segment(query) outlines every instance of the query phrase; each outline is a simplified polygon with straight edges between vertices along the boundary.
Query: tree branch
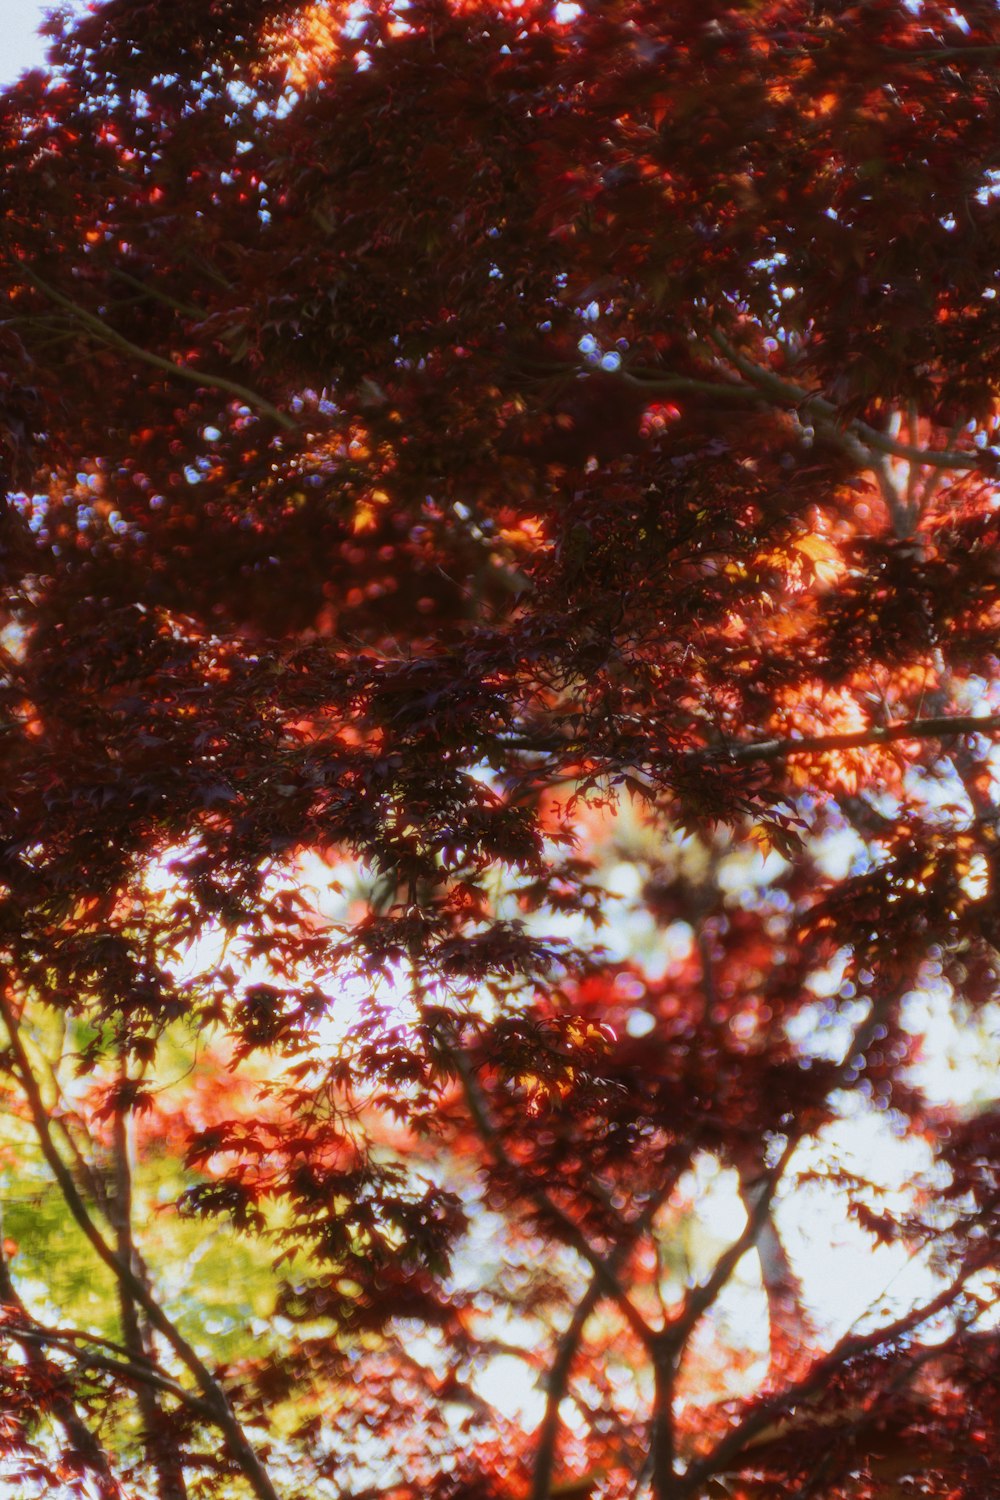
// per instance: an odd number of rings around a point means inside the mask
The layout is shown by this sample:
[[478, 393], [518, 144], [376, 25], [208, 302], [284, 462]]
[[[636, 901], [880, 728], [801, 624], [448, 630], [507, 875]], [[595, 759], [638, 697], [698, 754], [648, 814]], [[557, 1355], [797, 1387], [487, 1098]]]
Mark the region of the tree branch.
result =
[[[115, 1103], [112, 1125], [113, 1189], [109, 1201], [109, 1219], [115, 1231], [117, 1256], [145, 1286], [147, 1280], [132, 1229], [133, 1205], [131, 1119], [120, 1091]], [[137, 1389], [137, 1400], [161, 1500], [187, 1500], [187, 1490], [182, 1461], [177, 1452], [155, 1391], [146, 1384]], [[118, 1279], [119, 1301], [123, 1336], [132, 1363], [147, 1356], [148, 1328], [125, 1280]], [[123, 1090], [129, 1078], [124, 1061], [120, 1059], [119, 1089]]]
[[193, 304], [183, 302], [161, 289], [122, 269], [115, 267], [112, 272], [114, 276], [130, 285], [145, 297], [154, 299], [180, 313], [185, 317], [194, 321], [204, 321], [206, 317], [205, 311]]
[[447, 1052], [456, 1069], [470, 1113], [480, 1135], [498, 1165], [518, 1178], [526, 1195], [532, 1198], [545, 1217], [555, 1222], [562, 1232], [565, 1240], [592, 1268], [605, 1294], [619, 1307], [630, 1327], [646, 1348], [657, 1336], [629, 1297], [614, 1269], [614, 1256], [603, 1255], [593, 1247], [574, 1220], [511, 1158], [489, 1113], [464, 1053], [457, 1047], [450, 1047]]
[[121, 1377], [134, 1386], [150, 1387], [171, 1396], [206, 1420], [215, 1423], [215, 1412], [205, 1401], [154, 1366], [127, 1359], [117, 1359], [108, 1354], [99, 1353], [96, 1348], [84, 1351], [76, 1347], [80, 1334], [66, 1335], [28, 1319], [24, 1326], [8, 1324], [5, 1329], [17, 1341], [56, 1349], [71, 1356], [82, 1366], [100, 1369]]
[[569, 1323], [558, 1341], [546, 1384], [546, 1406], [536, 1445], [530, 1500], [549, 1500], [559, 1428], [559, 1410], [566, 1391], [574, 1359], [586, 1324], [602, 1297], [604, 1289], [601, 1279], [595, 1272]]
[[[559, 1410], [566, 1391], [575, 1356], [588, 1319], [607, 1292], [600, 1274], [595, 1270], [591, 1281], [558, 1342], [546, 1385], [546, 1407], [537, 1442], [530, 1500], [546, 1500], [550, 1494], [559, 1426]], [[648, 1200], [639, 1214], [625, 1225], [627, 1232], [614, 1246], [608, 1257], [610, 1267], [614, 1272], [638, 1240], [651, 1226], [659, 1209], [672, 1190], [676, 1178], [670, 1177]]]
[[1000, 715], [959, 715], [922, 718], [883, 726], [871, 726], [861, 730], [784, 739], [775, 739], [696, 751], [693, 756], [700, 760], [724, 760], [735, 765], [749, 762], [782, 760], [794, 755], [861, 748], [910, 739], [946, 738], [979, 733], [994, 733], [1000, 730]]
[[17, 269], [40, 292], [52, 302], [63, 308], [78, 322], [103, 342], [122, 351], [155, 368], [204, 389], [213, 389], [234, 397], [249, 407], [270, 418], [287, 431], [297, 431], [296, 423], [260, 394], [238, 382], [221, 375], [214, 375], [192, 366], [179, 364], [133, 342], [113, 328], [97, 315], [81, 307], [50, 284], [22, 260], [16, 260]]
[[715, 1474], [733, 1472], [732, 1460], [738, 1458], [752, 1440], [795, 1406], [819, 1392], [829, 1377], [848, 1361], [905, 1335], [952, 1305], [961, 1294], [967, 1281], [981, 1269], [981, 1263], [973, 1261], [961, 1270], [940, 1293], [892, 1322], [863, 1335], [846, 1335], [824, 1356], [817, 1359], [801, 1379], [753, 1408], [742, 1421], [725, 1436], [705, 1458], [690, 1466], [683, 1478], [681, 1494], [697, 1493], [708, 1478]]
[[[120, 1490], [111, 1468], [108, 1456], [77, 1408], [77, 1404], [69, 1392], [57, 1388], [52, 1390], [52, 1411], [84, 1467], [92, 1474], [101, 1500], [119, 1500]], [[13, 1310], [27, 1327], [7, 1321], [0, 1330], [0, 1335], [7, 1333], [22, 1348], [27, 1365], [44, 1375], [47, 1387], [52, 1388], [51, 1376], [46, 1367], [46, 1361], [36, 1339], [32, 1337], [33, 1321], [13, 1282], [6, 1254], [0, 1245], [0, 1300]]]
[[844, 434], [859, 439], [869, 448], [886, 455], [908, 460], [929, 467], [960, 469], [981, 469], [984, 455], [963, 450], [938, 450], [922, 448], [901, 442], [856, 418], [842, 424], [839, 409], [818, 392], [784, 379], [739, 352], [723, 334], [714, 329], [708, 337], [751, 384], [775, 403], [817, 415], [832, 424], [832, 435]]
[[271, 1480], [247, 1438], [221, 1386], [142, 1281], [109, 1245], [95, 1224], [69, 1170], [56, 1147], [44, 1103], [20, 1034], [19, 1025], [6, 990], [0, 985], [0, 1011], [43, 1156], [56, 1181], [71, 1214], [98, 1257], [146, 1313], [153, 1328], [161, 1334], [197, 1382], [235, 1460], [259, 1500], [280, 1500]]
[[[678, 752], [678, 761], [725, 762], [731, 764], [780, 761], [796, 755], [865, 748], [904, 740], [945, 739], [974, 734], [992, 735], [1000, 732], [1000, 714], [988, 715], [949, 715], [931, 716], [885, 725], [872, 725], [860, 730], [714, 745]], [[583, 756], [588, 748], [583, 742], [570, 738], [540, 736], [505, 736], [498, 741], [505, 749], [535, 754], [575, 758]], [[613, 775], [619, 771], [640, 769], [636, 763], [620, 765], [607, 765], [600, 774]], [[560, 777], [562, 781], [580, 781], [582, 772]]]
[[774, 1196], [783, 1173], [798, 1143], [797, 1137], [790, 1135], [775, 1166], [770, 1170], [766, 1181], [761, 1184], [744, 1229], [719, 1257], [705, 1282], [689, 1290], [679, 1313], [670, 1326], [671, 1341], [677, 1348], [685, 1343], [699, 1320], [718, 1298], [742, 1258], [754, 1245], [769, 1215]]
[[923, 49], [904, 49], [885, 47], [879, 48], [879, 54], [888, 60], [897, 61], [936, 62], [948, 62], [967, 58], [976, 61], [986, 61], [1000, 57], [1000, 46], [994, 44], [968, 45]]

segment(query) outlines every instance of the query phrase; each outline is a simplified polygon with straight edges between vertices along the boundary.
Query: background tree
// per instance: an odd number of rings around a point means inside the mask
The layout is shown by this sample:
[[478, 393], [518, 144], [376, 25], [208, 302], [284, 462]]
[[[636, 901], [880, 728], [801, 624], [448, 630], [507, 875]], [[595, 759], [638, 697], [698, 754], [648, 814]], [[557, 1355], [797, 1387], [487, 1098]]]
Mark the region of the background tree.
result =
[[[29, 74], [0, 100], [4, 510], [2, 917], [7, 1246], [3, 1264], [2, 1473], [14, 1487], [101, 1496], [615, 1496], [996, 1494], [998, 1472], [996, 1103], [982, 1095], [948, 1103], [920, 1059], [941, 1035], [995, 1044], [997, 968], [997, 335], [1000, 25], [994, 5], [613, 3], [203, 4], [110, 0], [74, 24], [53, 22], [52, 75]], [[919, 1267], [912, 1296], [876, 1304], [846, 1329], [804, 1294], [800, 1203], [849, 1218]], [[495, 1409], [487, 1376], [506, 1358], [545, 1396], [538, 1426]], [[729, 1194], [738, 1228], [712, 1231], [712, 1195]]]

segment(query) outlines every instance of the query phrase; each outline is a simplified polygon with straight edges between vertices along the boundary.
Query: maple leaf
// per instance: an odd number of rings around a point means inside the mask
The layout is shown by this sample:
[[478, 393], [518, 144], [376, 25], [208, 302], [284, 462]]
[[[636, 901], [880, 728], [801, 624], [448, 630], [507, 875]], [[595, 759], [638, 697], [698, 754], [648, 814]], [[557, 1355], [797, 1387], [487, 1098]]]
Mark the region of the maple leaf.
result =
[[[923, 1483], [977, 1500], [996, 1495], [997, 1150], [988, 1061], [1000, 969], [996, 763], [1000, 709], [996, 347], [1000, 21], [989, 4], [755, 5], [414, 0], [404, 6], [265, 0], [109, 0], [49, 23], [51, 61], [1, 94], [0, 463], [0, 938], [3, 948], [0, 1468], [24, 1493], [375, 1497], [508, 1497], [816, 1493], [845, 1500]], [[916, 1268], [868, 1309], [835, 1307], [808, 1247], [824, 1222], [845, 1256], [862, 1230], [865, 1274], [907, 1245]]]

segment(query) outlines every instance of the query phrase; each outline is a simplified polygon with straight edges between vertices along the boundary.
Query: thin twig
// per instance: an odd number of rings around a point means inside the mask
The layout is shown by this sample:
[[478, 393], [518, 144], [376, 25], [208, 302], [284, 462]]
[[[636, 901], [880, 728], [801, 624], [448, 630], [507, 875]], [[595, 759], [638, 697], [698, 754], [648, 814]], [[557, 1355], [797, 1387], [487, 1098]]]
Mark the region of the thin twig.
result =
[[111, 274], [130, 285], [145, 297], [149, 297], [162, 303], [192, 320], [203, 321], [206, 316], [205, 311], [193, 304], [185, 303], [159, 288], [124, 270], [116, 267]]

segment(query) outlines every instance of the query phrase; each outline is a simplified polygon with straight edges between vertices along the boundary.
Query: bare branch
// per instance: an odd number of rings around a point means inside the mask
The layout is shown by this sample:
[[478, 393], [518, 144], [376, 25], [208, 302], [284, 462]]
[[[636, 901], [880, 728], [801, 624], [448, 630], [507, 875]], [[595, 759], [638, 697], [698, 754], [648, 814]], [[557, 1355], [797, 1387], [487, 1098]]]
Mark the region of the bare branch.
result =
[[[550, 1493], [559, 1426], [559, 1410], [566, 1391], [574, 1359], [588, 1319], [606, 1292], [601, 1275], [595, 1270], [593, 1277], [558, 1342], [546, 1385], [546, 1407], [537, 1442], [530, 1500], [546, 1500]], [[614, 1246], [608, 1257], [609, 1266], [615, 1272], [636, 1243], [651, 1226], [659, 1209], [673, 1189], [675, 1178], [671, 1175], [650, 1197], [639, 1214], [625, 1225], [627, 1232]]]
[[566, 1391], [573, 1362], [586, 1324], [605, 1291], [601, 1279], [595, 1272], [569, 1323], [559, 1339], [546, 1384], [546, 1406], [536, 1445], [530, 1500], [549, 1500], [559, 1427], [559, 1410]]
[[950, 62], [966, 59], [973, 61], [989, 61], [1000, 57], [1000, 46], [993, 44], [973, 45], [966, 46], [955, 46], [924, 49], [904, 49], [885, 47], [879, 49], [879, 54], [888, 60], [904, 62]]

